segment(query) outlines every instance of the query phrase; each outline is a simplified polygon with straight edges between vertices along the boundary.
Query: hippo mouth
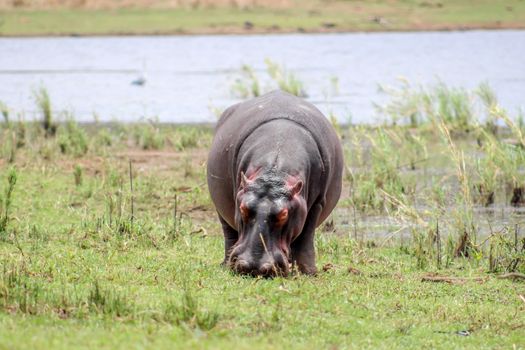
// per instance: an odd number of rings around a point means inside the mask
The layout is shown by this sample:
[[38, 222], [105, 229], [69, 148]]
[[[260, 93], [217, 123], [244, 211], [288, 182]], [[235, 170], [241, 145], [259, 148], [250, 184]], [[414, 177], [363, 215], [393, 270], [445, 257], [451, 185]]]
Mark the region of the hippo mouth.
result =
[[264, 246], [262, 251], [259, 249], [250, 249], [244, 244], [240, 243], [235, 245], [232, 249], [228, 261], [228, 266], [235, 272], [242, 275], [246, 275], [254, 277], [264, 277], [271, 278], [279, 276], [287, 276], [291, 270], [291, 261], [289, 253], [289, 249], [278, 247], [269, 250]]

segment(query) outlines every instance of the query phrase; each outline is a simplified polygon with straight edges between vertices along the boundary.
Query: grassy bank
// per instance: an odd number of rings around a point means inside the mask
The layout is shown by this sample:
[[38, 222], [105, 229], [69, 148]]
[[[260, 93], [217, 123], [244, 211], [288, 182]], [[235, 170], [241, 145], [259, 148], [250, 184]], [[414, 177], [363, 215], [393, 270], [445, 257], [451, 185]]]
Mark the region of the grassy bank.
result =
[[202, 126], [160, 125], [153, 121], [135, 124], [77, 124], [70, 116], [60, 116], [53, 112], [52, 98], [43, 88], [34, 93], [42, 121], [25, 123], [23, 116], [2, 105], [4, 120], [0, 127], [0, 348], [120, 348], [139, 347], [162, 348], [404, 348], [524, 348], [525, 313], [525, 239], [522, 207], [525, 203], [525, 127], [522, 116], [510, 119], [486, 84], [472, 92], [440, 85], [423, 89], [406, 88], [392, 92], [392, 100], [382, 108], [386, 124], [375, 127], [334, 125], [344, 144], [346, 163], [343, 197], [331, 218], [316, 233], [319, 275], [312, 277], [294, 275], [288, 278], [260, 279], [238, 277], [219, 265], [223, 252], [221, 231], [206, 189], [205, 164], [213, 130]]
[[0, 35], [8, 36], [19, 35], [103, 35], [126, 34], [167, 34], [238, 33], [242, 34], [259, 33], [365, 31], [416, 30], [439, 30], [489, 28], [523, 28], [525, 24], [525, 3], [519, 0], [499, 1], [444, 0], [440, 1], [326, 1], [309, 0], [298, 2], [291, 2], [288, 6], [276, 8], [268, 7], [251, 7], [245, 8], [229, 7], [165, 8], [130, 8], [90, 9], [79, 7], [46, 8], [42, 9], [25, 6], [0, 9]]

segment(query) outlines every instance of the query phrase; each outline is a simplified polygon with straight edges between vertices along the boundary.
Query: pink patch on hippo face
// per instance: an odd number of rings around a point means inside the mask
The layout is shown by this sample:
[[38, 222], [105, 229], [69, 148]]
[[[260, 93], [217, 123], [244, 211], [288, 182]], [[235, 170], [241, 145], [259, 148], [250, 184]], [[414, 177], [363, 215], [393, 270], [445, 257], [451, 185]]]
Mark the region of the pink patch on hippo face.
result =
[[303, 187], [303, 182], [299, 177], [295, 176], [289, 176], [286, 180], [286, 185], [291, 193], [291, 197], [293, 197], [301, 192], [301, 191]]
[[243, 219], [245, 222], [248, 218], [249, 214], [249, 212], [245, 204], [246, 203], [241, 203], [240, 208], [240, 212]]
[[285, 225], [288, 220], [288, 209], [286, 208], [284, 208], [280, 210], [276, 217], [276, 225], [275, 223], [276, 228], [281, 228]]
[[245, 174], [248, 180], [253, 181], [261, 170], [261, 167], [249, 167]]

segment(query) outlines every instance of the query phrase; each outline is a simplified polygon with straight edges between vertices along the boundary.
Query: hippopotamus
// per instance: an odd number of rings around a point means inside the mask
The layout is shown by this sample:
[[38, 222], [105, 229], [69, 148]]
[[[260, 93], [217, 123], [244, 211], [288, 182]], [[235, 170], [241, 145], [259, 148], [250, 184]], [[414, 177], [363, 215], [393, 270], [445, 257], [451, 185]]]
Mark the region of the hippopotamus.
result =
[[303, 274], [313, 274], [317, 272], [315, 260], [314, 231], [329, 215], [337, 204], [342, 188], [343, 157], [341, 144], [335, 131], [325, 116], [313, 105], [295, 96], [282, 91], [275, 91], [229, 107], [224, 111], [217, 124], [207, 164], [207, 180], [210, 194], [217, 211], [224, 235], [225, 243], [224, 264], [240, 274], [271, 277], [277, 275], [286, 276], [293, 266]]

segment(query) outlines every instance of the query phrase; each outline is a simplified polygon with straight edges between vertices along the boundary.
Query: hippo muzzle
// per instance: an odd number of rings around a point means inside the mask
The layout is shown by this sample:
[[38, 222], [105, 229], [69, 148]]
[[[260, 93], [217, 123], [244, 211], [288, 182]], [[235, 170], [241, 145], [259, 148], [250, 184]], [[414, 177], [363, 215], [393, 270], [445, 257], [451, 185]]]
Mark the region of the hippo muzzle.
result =
[[229, 266], [237, 273], [247, 275], [268, 277], [281, 276], [286, 276], [289, 272], [290, 259], [286, 242], [282, 241], [280, 232], [272, 232], [267, 225], [257, 225], [247, 233], [242, 235], [238, 243], [233, 248], [230, 254]]

